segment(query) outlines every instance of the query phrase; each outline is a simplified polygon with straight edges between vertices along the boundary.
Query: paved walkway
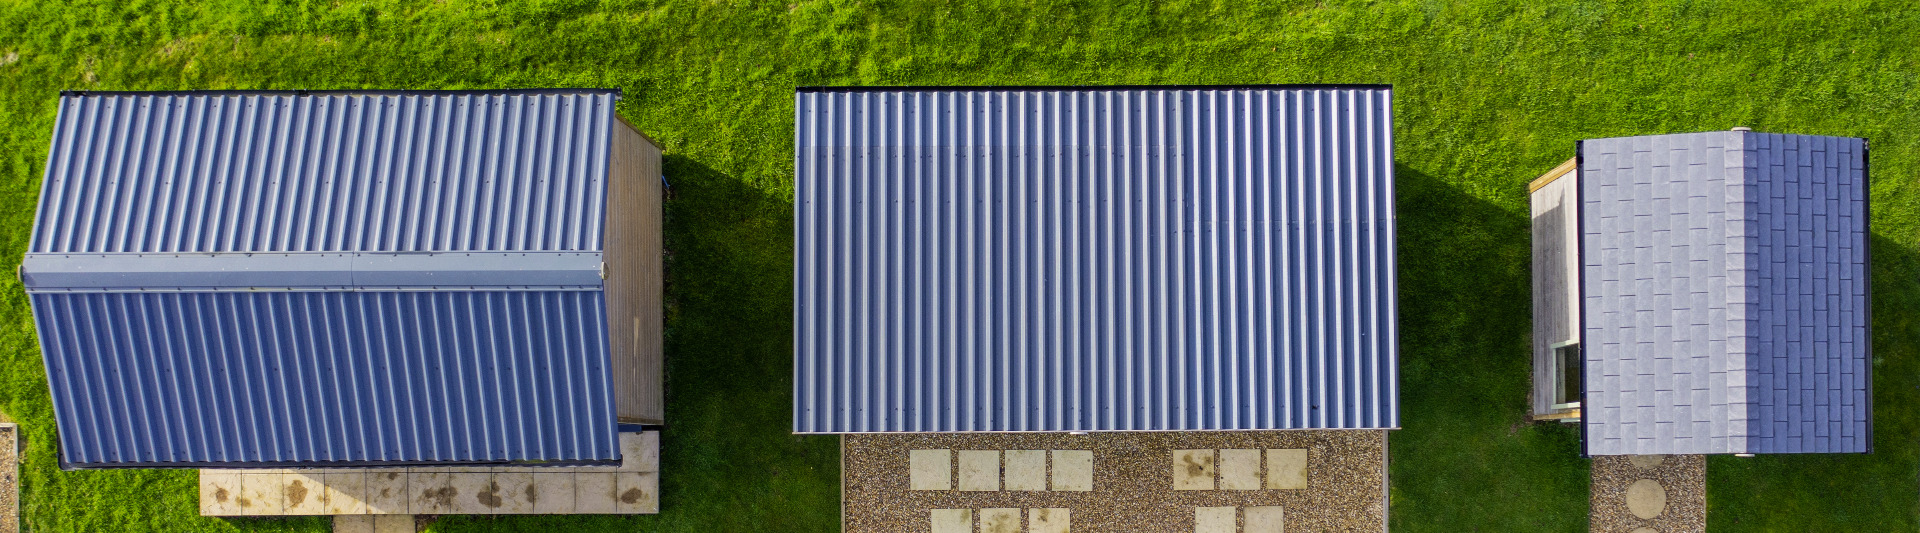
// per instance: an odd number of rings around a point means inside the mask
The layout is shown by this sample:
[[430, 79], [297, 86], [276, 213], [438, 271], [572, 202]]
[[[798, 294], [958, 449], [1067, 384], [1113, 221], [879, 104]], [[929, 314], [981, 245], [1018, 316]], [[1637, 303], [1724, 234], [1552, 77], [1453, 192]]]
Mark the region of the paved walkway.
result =
[[1700, 455], [1645, 455], [1641, 456], [1597, 456], [1593, 458], [1590, 521], [1590, 531], [1609, 533], [1668, 533], [1701, 532], [1705, 530], [1705, 458]]
[[19, 452], [19, 428], [12, 423], [0, 422], [0, 533], [16, 533], [20, 530], [18, 508], [19, 471], [18, 466]]

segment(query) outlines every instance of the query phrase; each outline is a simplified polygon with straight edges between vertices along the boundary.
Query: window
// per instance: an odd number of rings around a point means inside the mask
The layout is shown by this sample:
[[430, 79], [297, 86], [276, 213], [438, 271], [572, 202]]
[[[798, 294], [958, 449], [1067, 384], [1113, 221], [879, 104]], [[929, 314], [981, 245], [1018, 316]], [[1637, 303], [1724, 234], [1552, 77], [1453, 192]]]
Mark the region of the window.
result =
[[1577, 341], [1567, 341], [1553, 344], [1554, 380], [1552, 409], [1568, 409], [1579, 408], [1584, 387], [1582, 372], [1582, 357]]

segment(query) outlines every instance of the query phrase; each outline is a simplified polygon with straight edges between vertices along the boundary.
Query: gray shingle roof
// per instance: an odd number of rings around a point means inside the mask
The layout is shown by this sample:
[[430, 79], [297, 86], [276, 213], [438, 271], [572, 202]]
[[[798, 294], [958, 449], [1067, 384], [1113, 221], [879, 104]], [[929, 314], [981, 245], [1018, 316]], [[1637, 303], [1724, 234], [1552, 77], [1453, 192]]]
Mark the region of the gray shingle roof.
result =
[[1584, 320], [1587, 396], [1584, 404], [1590, 454], [1862, 452], [1869, 446], [1865, 143], [1863, 139], [1740, 132], [1711, 132], [1588, 140], [1583, 143], [1581, 169]]

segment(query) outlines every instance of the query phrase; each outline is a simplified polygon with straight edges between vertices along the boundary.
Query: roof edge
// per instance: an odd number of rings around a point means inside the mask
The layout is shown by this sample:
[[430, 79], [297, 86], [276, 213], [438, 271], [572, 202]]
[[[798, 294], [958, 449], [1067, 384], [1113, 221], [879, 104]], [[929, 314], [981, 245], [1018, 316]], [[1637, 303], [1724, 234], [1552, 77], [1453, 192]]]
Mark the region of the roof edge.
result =
[[1229, 84], [1213, 85], [1180, 84], [1176, 85], [981, 85], [927, 86], [800, 86], [795, 88], [795, 93], [834, 92], [912, 92], [935, 91], [1107, 91], [1130, 90], [1209, 90], [1266, 89], [1379, 90], [1392, 90], [1392, 84]]
[[244, 89], [222, 90], [178, 90], [130, 91], [62, 90], [59, 96], [66, 97], [97, 96], [246, 96], [250, 95], [267, 96], [337, 96], [352, 95], [361, 96], [456, 95], [567, 94], [611, 94], [618, 98], [623, 96], [623, 89], [617, 88], [511, 88], [489, 89], [409, 89], [363, 90], [341, 89], [307, 90], [248, 90]]

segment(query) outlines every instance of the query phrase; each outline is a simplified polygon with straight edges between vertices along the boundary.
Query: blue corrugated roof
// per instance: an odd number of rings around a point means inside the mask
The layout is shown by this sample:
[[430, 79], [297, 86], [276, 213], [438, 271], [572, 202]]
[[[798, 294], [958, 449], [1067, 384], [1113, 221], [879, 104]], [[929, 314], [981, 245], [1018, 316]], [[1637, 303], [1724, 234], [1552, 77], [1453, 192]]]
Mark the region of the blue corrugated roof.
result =
[[816, 88], [796, 94], [795, 432], [1147, 430], [1385, 428], [1398, 426], [1391, 91], [1384, 87]]
[[70, 467], [496, 463], [605, 463], [619, 460], [610, 376], [605, 299], [597, 270], [602, 244], [614, 90], [393, 93], [107, 93], [63, 95], [25, 272], [55, 404], [63, 463]]
[[1864, 139], [1728, 131], [1585, 140], [1582, 145], [1579, 179], [1586, 398], [1582, 405], [1589, 454], [1628, 454], [1865, 452], [1871, 445], [1866, 146]]

